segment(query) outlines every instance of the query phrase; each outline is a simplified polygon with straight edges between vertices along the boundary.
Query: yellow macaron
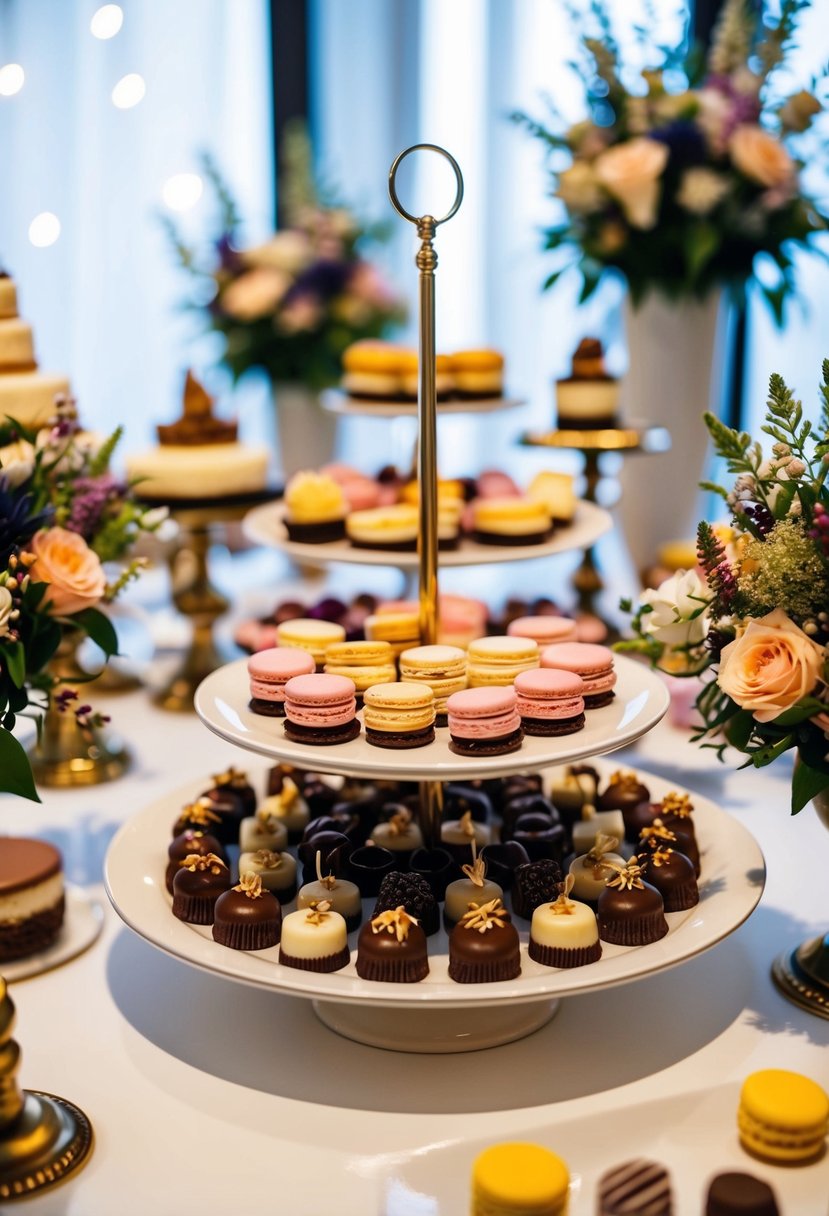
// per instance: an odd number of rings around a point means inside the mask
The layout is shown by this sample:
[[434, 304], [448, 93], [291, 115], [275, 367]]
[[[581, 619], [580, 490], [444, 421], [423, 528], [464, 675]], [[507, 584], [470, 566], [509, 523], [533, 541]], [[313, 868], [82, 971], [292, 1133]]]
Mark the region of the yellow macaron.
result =
[[372, 686], [364, 691], [363, 716], [367, 742], [380, 746], [403, 747], [424, 745], [434, 739], [435, 706], [431, 687], [409, 683], [395, 683], [390, 682]]
[[[464, 504], [464, 485], [456, 479], [439, 479], [437, 485], [437, 494], [439, 503], [450, 502]], [[401, 501], [417, 505], [419, 501], [419, 481], [413, 480], [405, 484], [401, 492]]]
[[538, 644], [531, 639], [505, 635], [486, 637], [474, 640], [469, 645], [467, 653], [467, 674], [469, 687], [510, 686], [520, 672], [538, 667], [540, 662], [540, 654]]
[[357, 547], [384, 549], [412, 549], [416, 547], [419, 524], [419, 513], [417, 507], [411, 504], [398, 504], [350, 512], [346, 520], [346, 533], [351, 543]]
[[347, 371], [364, 371], [382, 373], [397, 373], [402, 370], [403, 362], [408, 352], [403, 348], [394, 344], [375, 339], [366, 339], [358, 341], [347, 347], [342, 356], [342, 366]]
[[771, 1162], [789, 1164], [805, 1163], [817, 1157], [823, 1150], [829, 1126], [829, 1097], [820, 1085], [802, 1074], [780, 1069], [768, 1069], [756, 1072], [747, 1077], [742, 1087], [737, 1117], [739, 1135], [742, 1146], [756, 1156]]
[[521, 1142], [493, 1145], [479, 1154], [473, 1165], [471, 1216], [564, 1216], [567, 1210], [570, 1179], [568, 1168], [561, 1158], [541, 1146]]
[[387, 641], [346, 641], [329, 646], [326, 654], [325, 673], [349, 677], [355, 684], [358, 694], [372, 685], [395, 680], [396, 672], [392, 647]]
[[477, 538], [486, 541], [504, 544], [536, 543], [547, 538], [553, 523], [546, 503], [527, 497], [498, 497], [489, 499], [478, 499], [473, 504], [474, 529]]
[[399, 655], [400, 677], [402, 681], [429, 685], [434, 695], [437, 712], [443, 714], [446, 710], [446, 701], [450, 695], [467, 687], [466, 653], [458, 647], [447, 645], [428, 645], [407, 649]]
[[277, 638], [279, 646], [294, 647], [307, 651], [313, 658], [317, 666], [321, 668], [325, 661], [328, 647], [345, 639], [345, 629], [340, 625], [330, 622], [309, 618], [296, 618], [277, 625]]

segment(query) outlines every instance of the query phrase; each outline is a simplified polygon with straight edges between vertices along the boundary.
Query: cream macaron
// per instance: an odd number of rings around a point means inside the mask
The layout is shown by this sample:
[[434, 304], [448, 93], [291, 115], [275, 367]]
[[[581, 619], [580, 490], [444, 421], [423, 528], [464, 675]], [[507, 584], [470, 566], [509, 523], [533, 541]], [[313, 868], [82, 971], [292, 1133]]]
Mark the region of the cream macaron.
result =
[[427, 745], [434, 740], [435, 707], [433, 693], [428, 685], [401, 682], [379, 684], [367, 689], [364, 694], [364, 709], [363, 714], [366, 740], [375, 746], [393, 749], [407, 749]]
[[502, 686], [512, 685], [516, 676], [522, 672], [539, 666], [540, 658], [538, 644], [529, 638], [502, 635], [480, 638], [470, 642], [467, 653], [467, 672], [469, 687]]
[[466, 654], [460, 647], [439, 644], [411, 648], [402, 652], [399, 658], [400, 680], [430, 687], [434, 695], [437, 725], [446, 726], [446, 704], [449, 696], [467, 687]]
[[327, 649], [331, 645], [345, 640], [346, 632], [343, 626], [335, 623], [309, 618], [295, 618], [277, 625], [277, 638], [279, 647], [289, 647], [301, 649], [310, 654], [320, 671], [325, 663]]
[[389, 643], [381, 640], [337, 642], [328, 647], [324, 669], [326, 673], [349, 677], [354, 683], [360, 699], [365, 689], [375, 684], [394, 681], [396, 677], [393, 649]]

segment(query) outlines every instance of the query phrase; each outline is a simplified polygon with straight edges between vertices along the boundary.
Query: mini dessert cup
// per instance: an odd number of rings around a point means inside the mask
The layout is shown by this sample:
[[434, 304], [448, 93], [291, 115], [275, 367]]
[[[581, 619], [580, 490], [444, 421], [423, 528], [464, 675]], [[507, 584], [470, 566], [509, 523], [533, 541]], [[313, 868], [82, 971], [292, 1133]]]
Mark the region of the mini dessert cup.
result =
[[382, 846], [367, 845], [355, 850], [349, 857], [346, 873], [349, 879], [357, 885], [362, 896], [373, 898], [377, 896], [383, 879], [396, 868], [395, 856]]
[[419, 876], [425, 879], [437, 900], [443, 900], [449, 883], [452, 879], [456, 871], [456, 865], [452, 856], [443, 848], [418, 848], [412, 855], [410, 861], [410, 873], [414, 876]]
[[523, 845], [515, 841], [508, 841], [500, 843], [492, 843], [485, 845], [481, 852], [481, 857], [485, 864], [490, 878], [506, 891], [512, 888], [515, 870], [520, 866], [529, 862], [529, 857]]

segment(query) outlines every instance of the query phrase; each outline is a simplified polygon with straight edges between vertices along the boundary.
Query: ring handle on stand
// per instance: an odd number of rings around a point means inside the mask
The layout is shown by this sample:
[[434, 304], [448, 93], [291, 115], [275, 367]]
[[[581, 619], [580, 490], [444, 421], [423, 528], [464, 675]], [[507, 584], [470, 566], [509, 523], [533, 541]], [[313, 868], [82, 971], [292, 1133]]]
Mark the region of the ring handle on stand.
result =
[[389, 173], [389, 196], [394, 207], [403, 218], [416, 225], [420, 222], [420, 217], [413, 216], [402, 205], [397, 194], [395, 182], [398, 169], [402, 161], [413, 152], [420, 150], [426, 150], [436, 152], [449, 162], [455, 175], [457, 186], [456, 196], [452, 206], [445, 216], [433, 221], [435, 227], [446, 222], [454, 216], [459, 208], [463, 199], [464, 186], [461, 171], [456, 161], [449, 152], [437, 145], [430, 143], [420, 143], [411, 146], [398, 154], [391, 166]]

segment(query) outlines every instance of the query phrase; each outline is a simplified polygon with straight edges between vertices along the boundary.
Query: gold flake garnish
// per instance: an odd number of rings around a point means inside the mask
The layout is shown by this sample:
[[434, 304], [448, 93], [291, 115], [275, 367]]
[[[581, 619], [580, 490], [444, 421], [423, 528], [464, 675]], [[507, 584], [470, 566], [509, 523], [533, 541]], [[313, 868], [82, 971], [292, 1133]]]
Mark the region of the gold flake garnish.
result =
[[464, 835], [470, 838], [475, 838], [475, 830], [471, 810], [466, 810], [462, 815], [458, 823], [459, 830]]
[[633, 787], [639, 785], [639, 781], [635, 772], [631, 771], [618, 770], [611, 775], [609, 782], [609, 786]]
[[662, 810], [666, 816], [671, 815], [675, 815], [681, 818], [689, 817], [693, 811], [693, 807], [687, 794], [681, 795], [672, 790], [661, 802]]
[[656, 818], [650, 826], [643, 828], [640, 834], [640, 842], [651, 848], [658, 848], [660, 842], [675, 842], [677, 839], [675, 833], [664, 824], [661, 818]]
[[283, 864], [283, 859], [281, 853], [270, 850], [262, 849], [256, 851], [253, 855], [253, 860], [261, 867], [270, 870], [275, 870], [280, 868]]
[[564, 880], [559, 886], [559, 894], [557, 898], [550, 906], [550, 911], [556, 915], [572, 915], [576, 907], [576, 903], [569, 898], [575, 882], [574, 876], [568, 873]]
[[280, 825], [277, 817], [265, 806], [257, 810], [255, 815], [254, 832], [260, 835], [269, 834], [273, 834]]
[[404, 807], [402, 807], [392, 815], [388, 822], [389, 834], [394, 837], [403, 836], [409, 833], [411, 829], [412, 819], [411, 811]]
[[234, 890], [245, 893], [252, 899], [260, 898], [262, 894], [262, 884], [260, 876], [252, 872], [246, 872], [240, 875], [240, 881], [234, 888]]
[[418, 920], [407, 913], [402, 904], [394, 909], [387, 910], [372, 919], [370, 923], [372, 932], [376, 934], [384, 932], [395, 935], [398, 942], [406, 941], [411, 926], [420, 924]]
[[331, 872], [324, 877], [322, 873], [322, 855], [321, 850], [317, 850], [315, 857], [317, 879], [320, 885], [330, 891], [337, 885], [335, 875]]
[[508, 913], [500, 898], [495, 898], [481, 905], [473, 903], [468, 904], [468, 910], [462, 916], [459, 923], [466, 929], [470, 929], [482, 934], [495, 928], [504, 928], [508, 922]]
[[228, 769], [223, 772], [213, 776], [213, 782], [216, 787], [229, 786], [236, 788], [247, 786], [248, 782], [247, 774], [231, 765]]
[[657, 848], [649, 858], [650, 863], [657, 868], [669, 862], [670, 858], [675, 855], [674, 850]]
[[209, 798], [199, 798], [193, 802], [185, 805], [182, 810], [180, 818], [201, 826], [208, 826], [212, 823], [217, 823], [221, 821], [221, 816], [212, 809], [213, 803]]
[[227, 869], [226, 864], [215, 853], [209, 853], [205, 855], [195, 854], [188, 854], [181, 863], [181, 866], [190, 870], [191, 872], [208, 870], [215, 875], [221, 874], [222, 870]]
[[486, 874], [486, 863], [483, 857], [477, 855], [477, 849], [474, 835], [470, 842], [472, 850], [472, 854], [473, 860], [471, 865], [467, 864], [462, 865], [461, 870], [475, 886], [483, 887]]
[[642, 877], [643, 869], [638, 863], [638, 857], [633, 855], [625, 867], [613, 865], [614, 877], [606, 881], [607, 888], [616, 888], [620, 890], [644, 889], [644, 884]]
[[583, 859], [583, 864], [586, 869], [591, 864], [594, 868], [604, 866], [603, 856], [615, 850], [619, 843], [619, 838], [602, 832], [597, 832], [593, 845]]
[[315, 900], [310, 903], [306, 916], [306, 922], [311, 924], [318, 925], [323, 924], [331, 910], [331, 902], [327, 900]]
[[586, 802], [582, 805], [581, 812], [581, 817], [582, 821], [589, 821], [595, 818], [597, 814], [596, 807], [590, 802]]

